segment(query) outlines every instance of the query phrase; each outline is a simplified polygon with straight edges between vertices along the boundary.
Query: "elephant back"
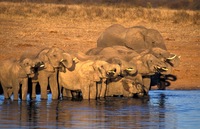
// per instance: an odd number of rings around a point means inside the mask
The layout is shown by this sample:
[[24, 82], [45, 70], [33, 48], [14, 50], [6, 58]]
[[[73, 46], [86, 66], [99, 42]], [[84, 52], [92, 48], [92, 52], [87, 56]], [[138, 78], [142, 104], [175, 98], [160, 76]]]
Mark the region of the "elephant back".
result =
[[109, 27], [103, 32], [102, 33], [98, 39], [97, 42], [97, 47], [108, 47], [116, 45], [124, 46], [125, 45], [124, 36], [125, 38], [126, 28], [121, 25], [117, 24], [115, 24]]
[[146, 49], [148, 49], [148, 45], [145, 41], [145, 36], [147, 32], [147, 30], [148, 29], [144, 28], [133, 27], [128, 29], [127, 30], [125, 38], [126, 43], [125, 46], [138, 52], [140, 52]]

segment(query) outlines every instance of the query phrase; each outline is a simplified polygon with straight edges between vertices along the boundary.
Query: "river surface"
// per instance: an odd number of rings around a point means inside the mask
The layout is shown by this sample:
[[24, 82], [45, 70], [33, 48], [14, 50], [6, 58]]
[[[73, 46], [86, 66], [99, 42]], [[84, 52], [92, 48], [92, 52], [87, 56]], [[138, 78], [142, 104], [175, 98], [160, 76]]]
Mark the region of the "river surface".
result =
[[51, 100], [51, 94], [48, 95], [48, 100], [40, 100], [40, 95], [37, 95], [36, 100], [19, 101], [5, 100], [3, 95], [0, 95], [0, 128], [54, 128], [52, 129], [61, 128], [79, 128], [83, 129], [98, 128], [109, 128], [113, 129], [117, 128], [122, 129], [126, 128], [143, 129], [200, 129], [200, 90], [182, 91], [177, 90], [175, 91], [168, 90], [162, 91], [157, 90], [153, 90], [149, 92], [150, 97], [149, 100], [144, 99], [124, 98], [117, 97], [113, 98], [108, 98], [104, 100], [94, 100], [90, 101], [86, 100], [82, 101], [60, 100]]

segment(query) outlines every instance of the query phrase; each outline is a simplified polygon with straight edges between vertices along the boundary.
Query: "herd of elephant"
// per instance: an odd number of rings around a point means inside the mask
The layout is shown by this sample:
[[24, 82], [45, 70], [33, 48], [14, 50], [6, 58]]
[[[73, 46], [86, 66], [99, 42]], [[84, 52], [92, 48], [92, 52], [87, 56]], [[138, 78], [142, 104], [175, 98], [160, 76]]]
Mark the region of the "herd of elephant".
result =
[[[97, 40], [97, 47], [89, 50], [85, 53], [80, 52], [76, 53], [70, 53], [54, 46], [42, 50], [33, 56], [22, 55], [19, 60], [15, 59], [4, 60], [0, 64], [0, 81], [4, 94], [5, 99], [9, 99], [13, 93], [13, 100], [19, 100], [17, 99], [26, 100], [28, 92], [28, 79], [31, 79], [32, 85], [31, 99], [36, 97], [36, 86], [39, 82], [41, 97], [41, 99], [47, 99], [47, 88], [49, 85], [52, 95], [52, 99], [58, 99], [66, 97], [80, 97], [83, 99], [96, 99], [118, 95], [126, 97], [143, 97], [148, 95], [152, 81], [159, 80], [160, 76], [155, 79], [155, 75], [160, 75], [164, 77], [172, 73], [172, 68], [177, 66], [180, 61], [180, 56], [168, 52], [161, 34], [156, 29], [148, 29], [142, 26], [137, 26], [126, 28], [119, 24], [115, 24], [105, 29]], [[21, 86], [21, 93], [19, 97], [19, 90]]]

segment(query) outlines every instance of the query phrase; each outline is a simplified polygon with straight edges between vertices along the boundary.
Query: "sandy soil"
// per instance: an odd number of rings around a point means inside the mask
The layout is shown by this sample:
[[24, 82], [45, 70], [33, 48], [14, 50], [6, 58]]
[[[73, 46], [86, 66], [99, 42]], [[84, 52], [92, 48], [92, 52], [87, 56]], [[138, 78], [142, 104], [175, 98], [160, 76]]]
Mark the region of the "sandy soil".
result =
[[85, 52], [91, 48], [96, 47], [96, 41], [101, 32], [110, 25], [118, 23], [128, 27], [137, 25], [141, 25], [149, 28], [153, 28], [159, 30], [163, 37], [165, 41], [167, 47], [169, 51], [178, 55], [181, 55], [181, 61], [179, 66], [173, 70], [173, 74], [177, 76], [177, 80], [171, 83], [171, 85], [166, 89], [200, 89], [200, 48], [200, 25], [183, 24], [165, 23], [150, 23], [146, 21], [142, 20], [128, 21], [127, 22], [121, 21], [108, 21], [99, 19], [93, 20], [74, 19], [60, 18], [32, 18], [10, 17], [2, 15], [0, 17], [0, 60], [11, 58], [15, 58], [19, 57], [22, 53], [34, 53], [42, 48], [51, 46], [55, 45], [63, 49], [68, 52], [73, 52], [80, 51]]

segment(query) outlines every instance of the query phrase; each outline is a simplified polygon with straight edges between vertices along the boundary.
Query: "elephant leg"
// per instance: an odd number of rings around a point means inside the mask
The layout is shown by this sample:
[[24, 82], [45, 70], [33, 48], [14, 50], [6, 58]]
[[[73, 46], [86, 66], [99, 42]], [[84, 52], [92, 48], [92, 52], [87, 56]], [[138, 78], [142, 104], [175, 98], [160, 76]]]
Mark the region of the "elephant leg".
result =
[[3, 86], [3, 83], [2, 86], [3, 90], [4, 96], [5, 99], [9, 99], [10, 96], [8, 94], [10, 93], [8, 92], [9, 90], [7, 87]]
[[37, 83], [36, 82], [32, 82], [32, 89], [31, 98], [36, 98], [36, 87]]
[[71, 90], [70, 90], [63, 88], [62, 94], [62, 98], [72, 98], [72, 95]]
[[7, 90], [8, 98], [10, 98], [13, 92], [13, 90], [14, 89], [10, 88], [8, 89]]
[[52, 95], [52, 99], [58, 99], [59, 95], [58, 94], [58, 87], [57, 78], [57, 74], [53, 74], [49, 79], [49, 83]]
[[90, 97], [88, 98], [92, 99], [96, 99], [97, 95], [96, 86], [96, 82], [91, 82], [89, 89], [89, 95]]
[[89, 99], [89, 91], [90, 87], [89, 89], [90, 83], [89, 85], [88, 81], [82, 81], [81, 84], [81, 90], [83, 99]]
[[100, 94], [100, 97], [105, 97], [106, 89], [106, 80], [103, 79], [102, 82]]
[[47, 90], [48, 82], [48, 78], [46, 77], [42, 78], [39, 78], [39, 82], [41, 93], [41, 99], [47, 99]]
[[149, 77], [143, 77], [144, 91], [145, 89], [146, 94], [148, 94], [150, 88], [151, 78]]
[[27, 99], [28, 85], [28, 78], [24, 78], [26, 79], [23, 79], [22, 86], [22, 93], [21, 91], [22, 95], [21, 94], [22, 98], [20, 99], [25, 100]]
[[13, 92], [14, 96], [13, 100], [18, 100], [19, 87], [19, 83], [15, 82], [14, 84], [13, 82]]
[[101, 84], [102, 86], [101, 82], [96, 82], [96, 92], [97, 96], [96, 94], [97, 98], [100, 98]]

